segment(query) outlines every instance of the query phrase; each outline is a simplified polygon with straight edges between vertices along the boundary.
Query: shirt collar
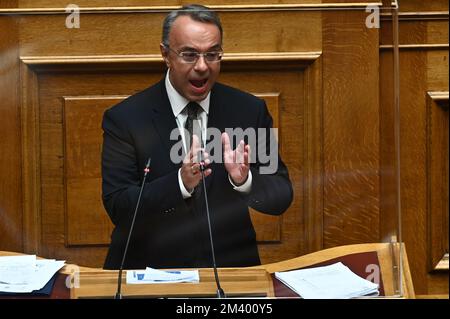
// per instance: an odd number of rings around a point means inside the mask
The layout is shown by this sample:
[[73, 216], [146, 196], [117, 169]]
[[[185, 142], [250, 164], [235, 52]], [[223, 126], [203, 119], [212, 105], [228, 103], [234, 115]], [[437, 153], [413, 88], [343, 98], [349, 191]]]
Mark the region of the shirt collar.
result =
[[[178, 93], [178, 92], [173, 86], [170, 81], [169, 77], [169, 73], [170, 69], [168, 69], [165, 79], [165, 84], [167, 93], [172, 109], [174, 116], [177, 117], [182, 112], [185, 107], [190, 101], [188, 100]], [[209, 114], [210, 98], [211, 92], [209, 92], [206, 98], [198, 103], [207, 114]]]

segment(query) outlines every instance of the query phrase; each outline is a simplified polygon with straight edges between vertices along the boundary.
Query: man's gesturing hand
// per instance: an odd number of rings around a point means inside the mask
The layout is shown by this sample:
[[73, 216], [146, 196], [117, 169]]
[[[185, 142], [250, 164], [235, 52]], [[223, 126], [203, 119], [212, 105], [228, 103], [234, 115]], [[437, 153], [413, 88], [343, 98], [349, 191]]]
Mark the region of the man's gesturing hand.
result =
[[228, 134], [224, 132], [222, 135], [223, 153], [225, 169], [226, 169], [233, 182], [237, 187], [245, 183], [248, 177], [248, 173], [250, 168], [249, 162], [250, 154], [250, 145], [245, 145], [243, 140], [240, 141], [236, 149], [234, 150], [231, 149], [230, 140]]
[[[193, 139], [190, 151], [189, 152], [184, 159], [181, 169], [181, 178], [186, 189], [190, 192], [198, 185], [201, 179], [200, 165], [199, 161], [201, 161], [197, 157], [199, 151], [201, 150], [198, 136], [193, 135]], [[203, 152], [203, 158], [206, 167], [210, 162], [208, 153]], [[205, 177], [211, 175], [211, 169], [205, 169]]]

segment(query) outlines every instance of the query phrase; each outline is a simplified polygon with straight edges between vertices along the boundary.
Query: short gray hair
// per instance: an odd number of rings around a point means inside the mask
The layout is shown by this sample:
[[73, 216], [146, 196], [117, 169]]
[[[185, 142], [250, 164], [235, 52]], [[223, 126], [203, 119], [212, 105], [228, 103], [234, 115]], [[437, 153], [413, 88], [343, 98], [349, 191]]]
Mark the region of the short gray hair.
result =
[[195, 21], [206, 23], [210, 23], [216, 25], [220, 32], [221, 40], [222, 42], [223, 32], [220, 20], [217, 14], [206, 6], [194, 4], [184, 6], [180, 9], [175, 10], [170, 12], [166, 17], [163, 23], [162, 36], [162, 44], [167, 47], [169, 46], [169, 35], [174, 22], [179, 16], [188, 16]]

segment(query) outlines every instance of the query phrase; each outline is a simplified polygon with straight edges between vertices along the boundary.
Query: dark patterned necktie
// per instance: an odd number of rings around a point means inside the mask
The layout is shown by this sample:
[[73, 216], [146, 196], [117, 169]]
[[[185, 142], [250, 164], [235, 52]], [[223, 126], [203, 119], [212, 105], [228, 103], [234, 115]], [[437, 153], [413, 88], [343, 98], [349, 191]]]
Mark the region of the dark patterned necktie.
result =
[[[200, 105], [194, 102], [191, 102], [185, 107], [187, 115], [187, 119], [185, 124], [185, 128], [188, 132], [190, 134], [186, 137], [187, 151], [188, 153], [190, 149], [192, 144], [192, 143], [194, 131], [194, 121], [197, 120], [201, 109]], [[201, 138], [199, 135], [200, 140], [201, 142]]]

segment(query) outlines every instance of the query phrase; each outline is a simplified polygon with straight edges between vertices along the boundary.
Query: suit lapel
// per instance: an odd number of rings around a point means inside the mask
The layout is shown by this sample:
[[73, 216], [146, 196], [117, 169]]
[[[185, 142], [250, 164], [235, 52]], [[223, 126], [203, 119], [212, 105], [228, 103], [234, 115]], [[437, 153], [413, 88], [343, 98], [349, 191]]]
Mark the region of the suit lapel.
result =
[[[173, 146], [178, 140], [170, 140], [170, 135], [172, 131], [178, 127], [174, 116], [172, 110], [167, 94], [167, 93], [163, 79], [160, 83], [160, 90], [159, 94], [155, 98], [155, 102], [152, 107], [153, 107], [153, 124], [157, 132], [162, 143], [166, 149], [169, 153]], [[182, 164], [174, 163], [170, 161], [175, 167], [179, 167]]]
[[218, 129], [222, 132], [224, 131], [226, 119], [223, 113], [224, 112], [224, 108], [221, 101], [220, 94], [216, 88], [216, 86], [214, 86], [212, 92], [211, 90], [210, 106], [210, 110], [208, 118], [208, 127], [212, 128], [216, 128]]

